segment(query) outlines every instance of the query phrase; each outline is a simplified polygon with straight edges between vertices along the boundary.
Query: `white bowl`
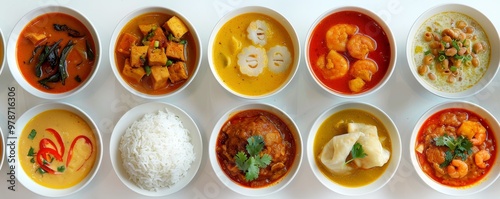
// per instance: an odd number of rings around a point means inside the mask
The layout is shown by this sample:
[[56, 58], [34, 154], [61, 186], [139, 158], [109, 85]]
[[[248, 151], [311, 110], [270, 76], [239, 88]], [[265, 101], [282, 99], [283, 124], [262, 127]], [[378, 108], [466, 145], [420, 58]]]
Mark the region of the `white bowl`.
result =
[[[499, 35], [494, 25], [487, 16], [486, 16], [480, 11], [472, 7], [465, 5], [450, 3], [452, 4], [444, 4], [433, 7], [424, 12], [414, 23], [408, 35], [406, 46], [406, 56], [410, 70], [415, 78], [425, 89], [434, 94], [441, 97], [453, 99], [469, 97], [479, 92], [489, 85], [497, 73], [500, 62], [500, 57], [497, 55], [500, 54], [500, 44]], [[447, 92], [430, 85], [429, 83], [420, 76], [417, 69], [418, 67], [415, 63], [413, 52], [415, 48], [414, 38], [416, 38], [417, 32], [421, 25], [431, 17], [442, 12], [456, 12], [464, 14], [472, 18], [481, 25], [484, 31], [488, 35], [489, 41], [489, 45], [491, 49], [490, 60], [489, 66], [483, 77], [476, 84], [469, 88], [458, 92]]]
[[[123, 87], [131, 93], [137, 96], [148, 99], [158, 99], [166, 97], [172, 96], [184, 90], [195, 78], [199, 70], [201, 64], [202, 56], [202, 43], [198, 32], [190, 20], [180, 13], [169, 8], [159, 7], [154, 6], [152, 7], [145, 7], [137, 9], [131, 12], [121, 19], [111, 36], [109, 48], [109, 57], [111, 65], [112, 70], [116, 78]], [[175, 16], [182, 20], [189, 30], [189, 33], [194, 37], [195, 44], [189, 44], [195, 46], [196, 50], [196, 57], [190, 59], [195, 59], [193, 67], [194, 67], [192, 74], [188, 74], [188, 79], [177, 89], [167, 93], [163, 94], [149, 94], [139, 91], [133, 87], [128, 84], [123, 78], [120, 71], [118, 70], [116, 61], [115, 56], [115, 47], [121, 34], [121, 31], [128, 22], [129, 22], [140, 15], [157, 12]]]
[[3, 33], [0, 28], [0, 59], [0, 74], [1, 76], [4, 66], [4, 65], [6, 58], [6, 45], [5, 38]]
[[[87, 113], [86, 113], [81, 109], [71, 104], [60, 102], [51, 103], [41, 104], [31, 108], [22, 114], [17, 120], [15, 125], [16, 133], [13, 137], [17, 137], [16, 146], [16, 158], [15, 167], [16, 177], [22, 185], [31, 191], [42, 196], [51, 197], [61, 197], [70, 195], [83, 189], [90, 183], [97, 173], [100, 167], [103, 155], [103, 148], [101, 135], [97, 126]], [[32, 180], [24, 170], [20, 164], [19, 159], [20, 155], [18, 151], [19, 149], [19, 138], [25, 126], [32, 118], [41, 113], [49, 110], [53, 110], [55, 109], [60, 109], [69, 111], [81, 117], [90, 127], [94, 133], [96, 141], [97, 153], [95, 162], [93, 167], [86, 177], [77, 184], [71, 187], [63, 189], [59, 189], [49, 188], [41, 185]]]
[[[236, 96], [246, 99], [260, 99], [264, 98], [269, 97], [278, 93], [282, 90], [291, 82], [297, 71], [299, 66], [301, 54], [301, 49], [299, 40], [298, 35], [291, 23], [281, 14], [276, 11], [269, 8], [257, 6], [248, 6], [239, 8], [233, 10], [224, 15], [217, 23], [213, 29], [208, 42], [208, 60], [210, 67], [212, 73], [220, 85], [226, 90]], [[261, 14], [266, 15], [281, 23], [281, 24], [286, 30], [291, 39], [294, 48], [293, 51], [294, 57], [290, 66], [292, 68], [290, 73], [286, 80], [279, 87], [272, 91], [258, 95], [252, 95], [241, 93], [232, 89], [226, 84], [224, 79], [219, 75], [215, 67], [213, 51], [214, 45], [215, 40], [218, 33], [222, 27], [229, 21], [235, 17], [248, 13], [257, 13]]]
[[[309, 163], [316, 178], [326, 187], [331, 190], [340, 194], [351, 196], [364, 195], [374, 192], [386, 185], [395, 174], [398, 168], [401, 159], [402, 151], [401, 140], [398, 129], [390, 117], [382, 110], [370, 104], [358, 102], [345, 102], [340, 104], [339, 104], [332, 107], [323, 112], [315, 121], [310, 131], [307, 142], [307, 155]], [[314, 148], [314, 141], [318, 131], [323, 122], [332, 115], [340, 111], [346, 110], [350, 110], [353, 109], [361, 110], [371, 114], [380, 121], [384, 125], [388, 132], [391, 140], [392, 148], [391, 156], [389, 160], [387, 168], [381, 176], [373, 182], [363, 186], [357, 187], [348, 187], [335, 183], [320, 171], [315, 159]]]
[[[305, 55], [306, 63], [308, 70], [310, 74], [314, 80], [321, 88], [327, 92], [336, 96], [347, 98], [356, 98], [366, 96], [371, 94], [377, 91], [385, 85], [392, 75], [396, 66], [397, 56], [397, 48], [396, 41], [391, 29], [385, 21], [378, 15], [372, 11], [364, 8], [351, 6], [346, 6], [332, 9], [325, 12], [319, 16], [311, 26], [307, 34], [305, 42]], [[316, 75], [312, 67], [316, 67], [314, 62], [313, 64], [310, 56], [311, 50], [311, 43], [312, 37], [316, 28], [322, 23], [324, 19], [333, 14], [345, 11], [352, 11], [357, 12], [369, 17], [373, 20], [382, 28], [386, 35], [390, 49], [390, 60], [387, 66], [387, 71], [378, 83], [368, 90], [357, 93], [347, 93], [339, 91], [335, 89], [331, 88]], [[359, 31], [365, 34], [369, 31], [373, 31], [371, 29], [364, 31]], [[349, 23], [349, 21], [345, 21], [341, 23]], [[374, 33], [375, 36], [379, 34]], [[380, 44], [377, 44], [378, 47]], [[359, 27], [360, 29], [363, 27]]]
[[[45, 99], [63, 99], [75, 95], [86, 87], [96, 75], [101, 61], [101, 48], [100, 39], [95, 27], [85, 15], [72, 8], [58, 5], [50, 5], [48, 6], [43, 6], [35, 8], [23, 16], [14, 27], [9, 38], [6, 52], [9, 68], [16, 82], [25, 90], [37, 97]], [[43, 91], [36, 88], [26, 81], [23, 75], [19, 70], [17, 59], [17, 43], [19, 38], [22, 37], [21, 32], [27, 24], [37, 17], [48, 13], [52, 13], [57, 12], [67, 14], [74, 17], [84, 24], [91, 34], [94, 41], [96, 53], [94, 51], [95, 57], [94, 65], [90, 75], [77, 87], [69, 91], [55, 94]]]
[[7, 154], [6, 149], [6, 141], [2, 131], [0, 127], [0, 146], [1, 144], [0, 149], [0, 170], [1, 170], [3, 163], [3, 162], [5, 158], [5, 154]]
[[[137, 193], [146, 196], [165, 196], [176, 192], [188, 185], [195, 176], [200, 166], [203, 152], [203, 143], [200, 132], [195, 122], [185, 111], [173, 105], [160, 102], [151, 102], [139, 105], [131, 109], [124, 114], [117, 123], [114, 128], [110, 140], [110, 156], [112, 165], [115, 172], [119, 178], [128, 188]], [[132, 181], [130, 180], [126, 171], [123, 167], [123, 163], [121, 157], [119, 147], [122, 135], [125, 134], [126, 129], [135, 121], [143, 117], [147, 113], [154, 113], [168, 108], [168, 111], [177, 115], [182, 122], [184, 127], [189, 131], [191, 137], [191, 141], [194, 147], [195, 159], [188, 171], [187, 175], [178, 182], [169, 188], [163, 188], [155, 192], [143, 189], [138, 186]]]
[[[477, 193], [487, 188], [494, 183], [500, 174], [500, 168], [498, 165], [499, 148], [498, 144], [500, 143], [500, 125], [495, 117], [485, 109], [478, 105], [470, 102], [462, 101], [451, 101], [447, 102], [443, 102], [434, 106], [424, 113], [416, 123], [411, 136], [409, 147], [411, 161], [415, 170], [422, 181], [430, 187], [435, 190], [442, 193], [454, 196], [462, 196]], [[488, 123], [490, 128], [489, 130], [494, 132], [495, 136], [496, 145], [495, 149], [496, 153], [496, 157], [492, 157], [495, 161], [490, 171], [478, 182], [474, 184], [461, 187], [453, 187], [444, 185], [434, 180], [425, 173], [422, 170], [416, 155], [416, 146], [417, 136], [424, 122], [431, 116], [440, 111], [452, 108], [456, 108], [465, 109], [474, 113], [483, 118]]]
[[[303, 151], [301, 134], [298, 127], [291, 118], [285, 112], [274, 106], [267, 104], [254, 103], [256, 104], [246, 104], [240, 105], [226, 112], [218, 121], [215, 125], [212, 132], [209, 143], [209, 157], [211, 165], [216, 175], [223, 184], [230, 189], [242, 195], [249, 196], [265, 196], [279, 191], [286, 187], [294, 178], [298, 172], [302, 161]], [[216, 156], [216, 145], [218, 136], [223, 125], [233, 116], [239, 112], [246, 110], [251, 110], [256, 109], [268, 111], [277, 116], [284, 122], [286, 123], [291, 132], [294, 136], [296, 145], [296, 155], [292, 166], [282, 179], [275, 183], [274, 184], [258, 188], [250, 188], [238, 184], [229, 178], [221, 168]]]

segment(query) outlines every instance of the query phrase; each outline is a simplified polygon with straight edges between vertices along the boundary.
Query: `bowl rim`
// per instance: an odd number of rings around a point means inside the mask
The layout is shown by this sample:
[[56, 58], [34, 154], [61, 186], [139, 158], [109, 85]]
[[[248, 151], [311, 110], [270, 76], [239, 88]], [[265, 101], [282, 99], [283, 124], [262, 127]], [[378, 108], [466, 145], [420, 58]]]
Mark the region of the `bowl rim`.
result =
[[[5, 38], [4, 34], [0, 28], [0, 48], [2, 49], [0, 49], [3, 53], [2, 52], [2, 57], [0, 57], [0, 75], [1, 75], [4, 69], [6, 60], [7, 58], [6, 53], [7, 47]], [[1, 169], [1, 165], [0, 163], [0, 167]]]
[[[109, 48], [108, 51], [110, 66], [116, 79], [121, 85], [124, 88], [129, 92], [136, 96], [146, 99], [161, 99], [170, 97], [185, 90], [194, 80], [197, 75], [202, 63], [203, 55], [203, 45], [198, 31], [192, 22], [192, 20], [189, 20], [186, 16], [179, 12], [173, 9], [167, 7], [159, 6], [142, 6], [132, 10], [123, 15], [120, 20], [115, 27], [110, 38]], [[170, 92], [163, 94], [148, 94], [137, 90], [128, 84], [123, 78], [120, 71], [118, 71], [115, 56], [115, 47], [121, 34], [121, 31], [126, 24], [131, 20], [136, 18], [144, 14], [150, 13], [154, 13], [156, 12], [165, 13], [179, 17], [184, 23], [188, 28], [193, 37], [197, 54], [196, 59], [194, 66], [193, 74], [189, 76], [187, 81], [183, 83], [180, 87]]]
[[[276, 95], [286, 88], [293, 80], [299, 68], [302, 54], [301, 50], [302, 50], [300, 39], [296, 30], [296, 29], [286, 16], [274, 9], [263, 6], [244, 6], [232, 10], [223, 15], [216, 23], [213, 27], [208, 41], [207, 52], [207, 57], [211, 73], [221, 87], [228, 92], [240, 98], [252, 100], [264, 99]], [[236, 17], [248, 13], [256, 13], [265, 15], [279, 21], [283, 27], [287, 30], [294, 47], [293, 51], [295, 55], [291, 67], [293, 67], [286, 81], [282, 83], [282, 85], [276, 89], [270, 92], [259, 95], [248, 95], [237, 92], [227, 86], [218, 74], [215, 68], [215, 64], [213, 62], [213, 44], [219, 30], [223, 26], [230, 20]]]
[[19, 154], [19, 137], [27, 122], [37, 115], [48, 110], [60, 109], [68, 111], [80, 116], [89, 126], [94, 132], [98, 151], [94, 165], [92, 169], [85, 178], [75, 185], [71, 187], [63, 189], [57, 189], [49, 188], [32, 181], [29, 177], [25, 176], [26, 174], [19, 162], [19, 155], [16, 156], [14, 165], [15, 167], [16, 177], [23, 186], [29, 190], [41, 196], [50, 197], [60, 197], [72, 195], [86, 188], [95, 177], [99, 171], [102, 162], [104, 146], [103, 145], [101, 133], [98, 127], [91, 117], [84, 111], [80, 108], [72, 104], [65, 102], [48, 102], [39, 104], [25, 111], [17, 120], [15, 125], [16, 129], [16, 154]]
[[[271, 104], [263, 102], [247, 102], [234, 106], [222, 114], [213, 126], [211, 135], [210, 135], [208, 148], [209, 148], [208, 153], [211, 167], [217, 177], [226, 187], [235, 192], [245, 196], [260, 197], [266, 196], [278, 192], [282, 190], [290, 184], [299, 172], [304, 154], [304, 146], [301, 133], [299, 128], [292, 118], [283, 110]], [[277, 116], [287, 124], [294, 135], [296, 143], [296, 153], [294, 162], [291, 168], [285, 176], [277, 182], [272, 184], [273, 185], [257, 188], [251, 188], [240, 185], [230, 179], [221, 169], [215, 153], [215, 146], [220, 129], [225, 122], [234, 115], [239, 112], [252, 109], [257, 109], [269, 111]]]
[[[453, 100], [472, 96], [484, 90], [494, 79], [498, 72], [500, 62], [500, 58], [496, 54], [500, 53], [500, 47], [499, 34], [495, 26], [486, 14], [469, 5], [458, 3], [441, 3], [430, 8], [423, 12], [413, 23], [408, 33], [405, 50], [407, 60], [407, 64], [415, 80], [429, 92], [437, 96]], [[424, 22], [428, 20], [431, 17], [442, 12], [454, 12], [463, 14], [468, 16], [479, 24], [487, 35], [491, 49], [490, 62], [487, 71], [494, 70], [491, 72], [486, 72], [484, 75], [476, 84], [469, 88], [459, 92], [449, 92], [441, 91], [427, 83], [426, 80], [422, 79], [416, 71], [413, 56], [412, 49], [414, 45], [413, 39]], [[471, 14], [478, 16], [473, 18]], [[481, 20], [478, 20], [477, 17], [481, 17]], [[485, 79], [490, 79], [486, 81]]]
[[[377, 92], [387, 83], [392, 76], [395, 70], [397, 62], [398, 51], [397, 42], [395, 38], [394, 34], [388, 23], [370, 9], [357, 6], [341, 6], [343, 7], [332, 8], [324, 12], [316, 18], [309, 28], [307, 32], [304, 44], [305, 51], [304, 49], [305, 64], [311, 77], [318, 86], [328, 93], [332, 94], [332, 95], [344, 98], [349, 99], [359, 98], [367, 96]], [[391, 61], [389, 62], [388, 69], [384, 76], [376, 86], [366, 91], [359, 93], [354, 93], [348, 94], [339, 92], [331, 88], [329, 88], [322, 82], [318, 79], [312, 69], [312, 65], [310, 62], [309, 54], [309, 50], [311, 40], [311, 36], [318, 25], [321, 22], [327, 17], [335, 13], [341, 12], [344, 11], [353, 11], [364, 14], [369, 17], [376, 22], [383, 29], [386, 34], [389, 44], [391, 44]]]
[[[377, 106], [366, 102], [346, 102], [348, 101], [339, 103], [328, 108], [316, 117], [311, 126], [307, 141], [307, 151], [308, 161], [312, 171], [317, 180], [327, 188], [334, 192], [348, 196], [360, 196], [369, 194], [379, 190], [389, 183], [389, 181], [393, 178], [399, 167], [402, 155], [402, 148], [401, 137], [397, 126], [389, 115]], [[347, 187], [337, 184], [327, 177], [319, 170], [314, 153], [314, 142], [318, 129], [327, 118], [334, 114], [344, 110], [351, 110], [353, 109], [360, 110], [368, 113], [376, 117], [385, 127], [389, 131], [388, 133], [391, 139], [392, 147], [391, 157], [388, 163], [389, 165], [381, 176], [376, 180], [366, 185], [358, 187]]]
[[[135, 106], [124, 113], [116, 123], [112, 131], [109, 143], [109, 152], [112, 168], [119, 179], [128, 189], [138, 194], [145, 196], [165, 196], [173, 194], [183, 189], [196, 177], [203, 159], [203, 141], [199, 127], [190, 115], [184, 110], [173, 104], [165, 102], [158, 102], [152, 101], [151, 102], [147, 102]], [[143, 117], [147, 113], [155, 113], [161, 110], [165, 110], [165, 109], [177, 115], [181, 120], [185, 128], [189, 130], [191, 141], [194, 147], [193, 149], [196, 157], [188, 171], [187, 175], [180, 179], [180, 181], [168, 188], [162, 188], [158, 191], [149, 191], [141, 188], [127, 178], [128, 175], [123, 168], [119, 149], [119, 141], [127, 128], [135, 121]]]
[[[10, 71], [17, 83], [26, 91], [39, 98], [53, 100], [65, 99], [75, 95], [85, 89], [92, 81], [98, 73], [102, 59], [102, 49], [101, 40], [96, 28], [88, 17], [78, 10], [68, 6], [62, 5], [57, 5], [46, 5], [34, 8], [23, 15], [14, 26], [7, 42], [6, 56]], [[76, 87], [68, 91], [60, 93], [53, 93], [45, 92], [34, 87], [31, 84], [27, 83], [23, 75], [18, 71], [17, 52], [17, 42], [20, 37], [20, 34], [27, 24], [37, 17], [50, 13], [63, 13], [72, 16], [83, 24], [89, 31], [93, 38], [96, 49], [95, 60], [92, 72], [86, 80]]]
[[0, 153], [1, 151], [0, 156], [1, 156], [0, 159], [0, 169], [2, 168], [4, 161], [6, 157], [5, 157], [7, 153], [5, 150], [6, 148], [6, 146], [5, 146], [7, 142], [5, 139], [5, 135], [4, 137], [3, 132], [0, 126]]
[[[436, 191], [445, 194], [453, 196], [461, 196], [474, 194], [484, 190], [491, 186], [496, 181], [500, 175], [500, 168], [494, 167], [480, 180], [474, 184], [458, 187], [447, 186], [435, 181], [422, 171], [420, 164], [416, 157], [415, 150], [416, 137], [418, 135], [423, 123], [430, 117], [440, 111], [451, 108], [461, 108], [473, 112], [486, 120], [487, 119], [491, 119], [494, 121], [488, 120], [487, 121], [490, 127], [497, 128], [493, 130], [500, 130], [500, 125], [496, 117], [483, 107], [475, 103], [461, 100], [453, 100], [439, 103], [426, 110], [415, 123], [410, 139], [409, 146], [410, 159], [414, 169], [421, 180], [430, 187]], [[496, 151], [500, 148], [498, 144], [500, 140], [500, 131], [495, 132], [496, 146]], [[497, 160], [499, 156], [497, 151]]]

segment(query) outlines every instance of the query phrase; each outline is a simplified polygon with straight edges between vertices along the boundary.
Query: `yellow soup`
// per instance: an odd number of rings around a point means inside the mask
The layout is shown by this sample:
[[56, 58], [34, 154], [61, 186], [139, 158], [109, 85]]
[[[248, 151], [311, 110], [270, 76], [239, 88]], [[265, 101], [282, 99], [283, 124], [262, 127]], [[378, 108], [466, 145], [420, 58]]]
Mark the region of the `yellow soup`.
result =
[[60, 189], [72, 187], [84, 179], [93, 168], [97, 152], [96, 139], [93, 131], [89, 125], [79, 116], [67, 110], [48, 110], [37, 115], [30, 120], [24, 128], [19, 139], [19, 155], [20, 163], [23, 169], [31, 179], [40, 184], [47, 187]]
[[[361, 110], [352, 109], [341, 111], [332, 115], [325, 120], [320, 127], [314, 139], [314, 143], [313, 147], [316, 163], [322, 173], [332, 181], [343, 186], [350, 187], [358, 187], [366, 185], [378, 179], [387, 168], [388, 162], [381, 167], [377, 167], [366, 169], [357, 168], [351, 173], [347, 175], [336, 175], [329, 171], [322, 163], [319, 157], [324, 146], [335, 136], [347, 133], [347, 123], [351, 122], [362, 123], [376, 126], [379, 138], [383, 148], [388, 150], [392, 153], [390, 137], [386, 128], [379, 120], [369, 113]], [[350, 155], [347, 159], [351, 159]], [[353, 162], [348, 164], [354, 164]]]
[[[255, 96], [266, 95], [280, 88], [288, 78], [292, 70], [294, 51], [294, 47], [289, 34], [283, 26], [276, 20], [268, 16], [257, 13], [247, 13], [235, 17], [223, 25], [217, 34], [213, 46], [213, 60], [214, 66], [218, 74], [226, 86], [237, 93], [245, 95]], [[249, 70], [262, 69], [257, 72], [249, 72], [250, 75], [241, 70], [242, 62], [249, 61]], [[287, 49], [289, 54], [284, 53], [277, 53], [276, 46], [278, 46], [283, 50]], [[247, 53], [256, 52], [255, 48], [261, 50], [254, 56]], [[284, 67], [276, 70], [276, 66], [284, 63]], [[280, 60], [284, 54], [284, 60]], [[281, 58], [272, 57], [275, 55]], [[253, 26], [253, 31], [249, 31]], [[250, 36], [254, 33], [255, 37]], [[265, 43], [259, 41], [265, 40]], [[275, 54], [271, 55], [272, 51]]]

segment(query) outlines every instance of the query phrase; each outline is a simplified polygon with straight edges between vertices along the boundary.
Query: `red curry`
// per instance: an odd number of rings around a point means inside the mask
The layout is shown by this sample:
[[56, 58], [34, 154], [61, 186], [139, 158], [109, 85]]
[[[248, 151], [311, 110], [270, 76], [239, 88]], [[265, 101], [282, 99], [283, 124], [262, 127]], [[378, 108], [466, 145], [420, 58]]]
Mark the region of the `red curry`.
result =
[[[225, 174], [236, 183], [246, 187], [256, 188], [268, 186], [278, 182], [286, 175], [293, 164], [296, 154], [296, 142], [294, 136], [286, 124], [277, 116], [269, 112], [262, 110], [247, 110], [238, 113], [231, 117], [223, 126], [218, 136], [216, 144], [216, 153], [218, 162]], [[272, 158], [271, 162], [266, 168], [261, 168], [257, 179], [249, 181], [245, 179], [245, 173], [239, 170], [235, 162], [235, 156], [238, 152], [245, 151], [248, 138], [256, 135], [264, 137], [265, 146], [260, 154], [269, 154]]]
[[[480, 116], [468, 110], [457, 108], [451, 108], [436, 113], [430, 117], [424, 122], [417, 135], [416, 148], [416, 157], [423, 171], [430, 177], [436, 181], [444, 185], [459, 187], [471, 185], [481, 180], [490, 171], [497, 157], [496, 144], [494, 134], [487, 121]], [[442, 141], [464, 147], [464, 151], [457, 150], [453, 151], [449, 146], [440, 144]]]
[[[358, 92], [363, 92], [369, 90], [378, 84], [384, 76], [388, 69], [391, 58], [391, 48], [386, 33], [378, 23], [368, 16], [358, 12], [352, 11], [342, 11], [330, 15], [326, 17], [316, 26], [311, 35], [310, 42], [310, 51], [308, 55], [312, 66], [311, 67], [315, 77], [326, 87], [336, 92], [349, 94], [354, 92], [349, 87], [349, 82], [353, 77], [348, 74], [342, 77], [334, 79], [325, 78], [322, 74], [321, 69], [315, 66], [320, 56], [328, 53], [330, 49], [326, 45], [325, 36], [331, 27], [338, 24], [344, 24], [355, 25], [359, 28], [358, 33], [371, 37], [376, 43], [376, 49], [368, 54], [368, 58], [374, 61], [378, 66], [378, 71], [372, 74], [371, 81], [367, 81], [363, 88]], [[350, 68], [354, 64], [357, 59], [352, 57], [346, 50], [345, 52], [338, 52], [347, 59]]]

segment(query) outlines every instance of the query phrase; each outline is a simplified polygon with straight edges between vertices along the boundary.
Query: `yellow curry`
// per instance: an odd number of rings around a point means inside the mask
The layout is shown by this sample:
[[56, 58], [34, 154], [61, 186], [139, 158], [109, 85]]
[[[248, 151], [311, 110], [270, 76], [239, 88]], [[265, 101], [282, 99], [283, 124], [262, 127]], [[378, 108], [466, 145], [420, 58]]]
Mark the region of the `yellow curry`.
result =
[[224, 84], [237, 93], [245, 95], [256, 96], [265, 95], [279, 89], [288, 78], [292, 70], [292, 62], [294, 56], [299, 56], [293, 54], [294, 47], [290, 36], [286, 29], [276, 20], [268, 16], [257, 13], [247, 13], [235, 17], [224, 24], [219, 31], [214, 41], [214, 45], [212, 50], [213, 56], [214, 67]]
[[32, 118], [26, 125], [22, 131], [19, 141], [19, 153], [20, 164], [29, 177], [37, 183], [50, 188], [62, 189], [71, 187], [79, 183], [87, 176], [94, 166], [97, 152], [96, 139], [93, 131], [87, 122], [77, 115], [69, 111], [56, 109], [43, 112]]

